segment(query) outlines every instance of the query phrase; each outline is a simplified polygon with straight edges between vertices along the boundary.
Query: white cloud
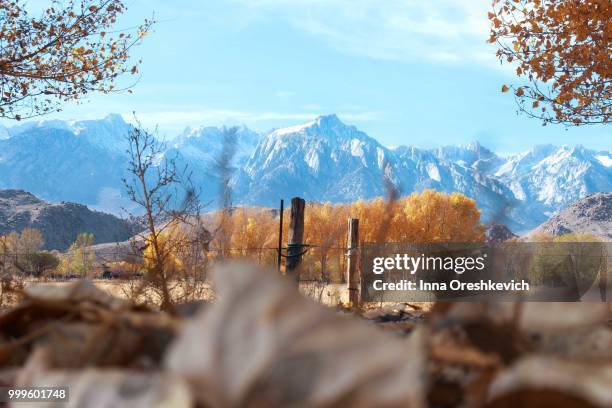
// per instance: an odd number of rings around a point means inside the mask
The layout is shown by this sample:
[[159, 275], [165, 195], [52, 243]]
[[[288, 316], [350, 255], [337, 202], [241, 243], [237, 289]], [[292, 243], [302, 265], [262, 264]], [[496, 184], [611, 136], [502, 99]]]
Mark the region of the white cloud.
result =
[[299, 29], [323, 39], [336, 48], [346, 53], [378, 59], [417, 62], [423, 60], [440, 63], [474, 62], [493, 65], [497, 63], [492, 46], [486, 43], [489, 32], [487, 13], [491, 3], [486, 0], [274, 0], [233, 0], [252, 11], [251, 18], [284, 18]]

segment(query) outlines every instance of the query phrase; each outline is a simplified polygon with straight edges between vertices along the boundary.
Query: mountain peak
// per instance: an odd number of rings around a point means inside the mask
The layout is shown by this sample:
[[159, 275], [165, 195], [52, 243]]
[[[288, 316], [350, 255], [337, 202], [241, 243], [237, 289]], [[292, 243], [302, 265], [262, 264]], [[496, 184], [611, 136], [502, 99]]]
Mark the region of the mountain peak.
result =
[[483, 147], [477, 140], [473, 140], [466, 145], [466, 149], [471, 150], [477, 152], [484, 148]]
[[576, 157], [580, 158], [584, 158], [585, 155], [588, 154], [588, 149], [587, 149], [581, 144], [577, 144], [571, 148], [571, 154]]
[[336, 114], [329, 114], [325, 115], [319, 115], [313, 120], [302, 124], [276, 129], [273, 130], [270, 134], [274, 136], [281, 136], [304, 132], [308, 132], [314, 130], [314, 132], [327, 131], [333, 131], [328, 133], [335, 133], [349, 127], [340, 120]]
[[341, 121], [340, 120], [336, 114], [330, 114], [326, 115], [322, 115], [318, 116], [315, 120], [315, 122], [318, 126], [323, 127], [345, 126], [343, 122]]
[[10, 199], [12, 203], [22, 204], [31, 204], [39, 202], [43, 202], [30, 193], [21, 189], [0, 189], [0, 203], [4, 202], [8, 202]]

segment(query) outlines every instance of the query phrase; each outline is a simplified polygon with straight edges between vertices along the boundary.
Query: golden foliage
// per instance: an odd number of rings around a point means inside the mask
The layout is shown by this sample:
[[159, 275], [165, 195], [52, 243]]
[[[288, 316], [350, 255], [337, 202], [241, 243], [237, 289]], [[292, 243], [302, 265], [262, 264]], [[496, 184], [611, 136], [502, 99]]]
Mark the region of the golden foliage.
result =
[[[571, 0], [493, 0], [493, 10], [488, 15], [491, 25], [490, 41], [499, 43], [497, 54], [502, 62], [517, 63], [516, 74], [527, 79], [530, 84], [514, 88], [521, 110], [534, 117], [542, 119], [544, 123], [561, 123], [577, 125], [608, 122], [611, 114], [611, 96], [610, 85], [612, 74], [612, 65], [610, 57], [612, 22], [612, 3], [608, 0], [575, 1]], [[502, 93], [510, 89], [504, 84]]]
[[187, 245], [187, 238], [184, 232], [177, 223], [173, 223], [157, 235], [157, 243], [159, 254], [157, 254], [150, 235], [146, 240], [146, 245], [143, 255], [145, 271], [150, 273], [153, 269], [158, 267], [157, 263], [159, 259], [162, 265], [161, 269], [169, 276], [174, 275], [183, 268], [183, 261], [181, 260], [178, 252], [180, 247]]
[[0, 117], [19, 119], [40, 115], [57, 109], [59, 101], [78, 100], [89, 92], [109, 93], [116, 90], [116, 79], [123, 73], [137, 74], [137, 66], [129, 66], [129, 50], [141, 40], [153, 22], [146, 20], [133, 34], [120, 31], [110, 35], [118, 17], [127, 9], [122, 0], [52, 0], [40, 17], [29, 17], [24, 0], [0, 1], [0, 41], [2, 45], [2, 54], [0, 58]]
[[[184, 277], [186, 273], [190, 273], [197, 269], [202, 269], [206, 261], [206, 252], [208, 248], [208, 233], [202, 234], [200, 224], [191, 225], [179, 220], [175, 220], [164, 227], [157, 234], [156, 245], [153, 244], [152, 236], [150, 235], [145, 239], [146, 244], [143, 254], [143, 266], [145, 271], [150, 275], [156, 273], [156, 269], [161, 269], [165, 277], [171, 279], [179, 279]], [[159, 253], [156, 253], [155, 246], [157, 246]], [[157, 265], [161, 264], [161, 268]]]
[[[347, 219], [352, 218], [360, 219], [360, 241], [365, 242], [404, 242], [425, 243], [448, 242], [484, 242], [484, 228], [480, 223], [480, 213], [474, 200], [458, 193], [448, 194], [428, 190], [392, 201], [380, 198], [369, 201], [360, 200], [350, 204], [308, 203], [305, 210], [304, 241], [310, 245], [304, 262], [315, 275], [340, 280], [346, 263]], [[278, 216], [270, 210], [257, 208], [240, 208], [224, 213], [218, 213], [214, 218], [217, 226], [211, 246], [212, 256], [235, 257], [247, 257], [272, 266], [276, 262], [278, 235]], [[283, 243], [287, 243], [289, 226], [289, 208], [284, 213]]]
[[77, 237], [74, 243], [68, 249], [60, 264], [59, 272], [64, 275], [76, 275], [82, 277], [90, 277], [94, 270], [95, 262], [95, 254], [92, 248], [94, 241], [94, 234], [80, 233]]

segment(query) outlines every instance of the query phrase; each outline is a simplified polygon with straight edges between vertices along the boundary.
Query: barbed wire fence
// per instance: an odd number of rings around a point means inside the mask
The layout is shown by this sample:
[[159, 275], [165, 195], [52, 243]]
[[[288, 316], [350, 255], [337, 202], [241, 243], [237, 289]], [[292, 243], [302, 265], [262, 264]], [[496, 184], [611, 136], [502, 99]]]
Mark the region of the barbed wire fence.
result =
[[[290, 228], [286, 245], [283, 246], [282, 229], [279, 229], [279, 246], [261, 245], [235, 246], [227, 245], [232, 241], [215, 242], [211, 239], [205, 249], [200, 247], [198, 257], [203, 259], [191, 263], [189, 273], [175, 274], [180, 279], [199, 279], [206, 280], [208, 269], [218, 261], [230, 259], [245, 259], [273, 269], [276, 265], [280, 273], [291, 275], [290, 264], [295, 269], [294, 276], [297, 281], [327, 284], [346, 284], [353, 303], [358, 303], [358, 288], [362, 280], [361, 271], [362, 267], [359, 253], [362, 244], [359, 240], [358, 219], [349, 219], [346, 245], [338, 245], [338, 236], [334, 241], [334, 245], [328, 242], [302, 242], [304, 233], [304, 207], [303, 203], [295, 209], [293, 203], [300, 199], [293, 198], [292, 203]], [[100, 244], [83, 248], [86, 257], [91, 258], [92, 277], [111, 279], [118, 278], [126, 278], [131, 279], [143, 277], [146, 272], [146, 254], [143, 245], [138, 246], [131, 242]], [[23, 256], [31, 255], [31, 252], [3, 250], [0, 247], [0, 273], [2, 269], [2, 264]], [[567, 257], [567, 253], [546, 253], [546, 258]], [[80, 276], [52, 274], [55, 279], [79, 278]], [[175, 256], [187, 258], [194, 254], [186, 251]], [[71, 255], [53, 251], [60, 259]], [[285, 269], [281, 270], [279, 259], [285, 259]], [[602, 255], [580, 254], [585, 257], [600, 257]], [[296, 230], [302, 232], [295, 235]]]
[[[263, 265], [274, 266], [278, 249], [277, 247], [266, 246], [260, 247], [252, 246], [249, 247], [211, 248], [204, 251], [211, 261], [216, 260], [218, 254], [230, 254], [229, 258], [254, 260]], [[139, 263], [133, 261], [138, 260], [141, 264], [144, 257], [143, 251], [129, 251], [118, 249], [113, 250], [105, 249], [100, 250], [94, 247], [84, 249], [86, 256], [93, 258], [94, 268], [103, 269], [113, 264], [124, 263]], [[303, 268], [308, 266], [313, 263], [313, 257], [312, 250], [321, 250], [325, 251], [327, 257], [335, 257], [339, 258], [345, 255], [349, 248], [347, 247], [312, 244], [307, 244], [306, 249], [301, 262]], [[0, 252], [0, 257], [9, 260], [31, 255], [35, 252], [30, 251], [26, 252], [22, 251], [9, 251], [7, 252]], [[43, 250], [45, 251], [35, 251], [53, 254], [60, 259], [70, 256], [64, 252]], [[299, 280], [317, 280], [304, 277]], [[107, 243], [103, 245], [114, 245], [111, 243]], [[301, 276], [304, 272], [302, 269]]]

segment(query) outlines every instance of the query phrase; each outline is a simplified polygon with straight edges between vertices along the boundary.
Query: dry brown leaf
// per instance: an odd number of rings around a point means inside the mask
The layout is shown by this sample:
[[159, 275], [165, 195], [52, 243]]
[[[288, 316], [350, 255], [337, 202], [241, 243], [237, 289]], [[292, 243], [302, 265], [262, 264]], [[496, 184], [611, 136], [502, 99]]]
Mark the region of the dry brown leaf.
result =
[[449, 344], [444, 345], [445, 346], [432, 347], [431, 352], [431, 358], [443, 364], [462, 365], [480, 369], [489, 369], [501, 366], [501, 362], [499, 356], [493, 353], [485, 353], [473, 347], [467, 346], [460, 347]]
[[[126, 370], [113, 370], [89, 369], [74, 371], [49, 369], [50, 351], [40, 347], [31, 356], [26, 365], [21, 371], [18, 376], [16, 385], [20, 387], [30, 386], [35, 387], [69, 387], [69, 402], [61, 407], [109, 407], [118, 408], [125, 407], [135, 408], [166, 407], [170, 408], [193, 407], [193, 400], [187, 385], [180, 380], [159, 372], [138, 372]], [[29, 404], [25, 403], [19, 403], [18, 407], [36, 407], [55, 406], [37, 402]]]
[[219, 269], [213, 275], [217, 288], [218, 300], [189, 322], [169, 352], [167, 366], [171, 372], [187, 380], [198, 400], [205, 405], [215, 407], [240, 406], [302, 406], [317, 407], [340, 406], [364, 407], [381, 406], [400, 406], [423, 407], [426, 392], [425, 349], [423, 345], [425, 333], [423, 329], [415, 330], [407, 342], [357, 319], [341, 316], [299, 295], [296, 288], [273, 272], [258, 270], [251, 266], [233, 264]]
[[158, 365], [163, 353], [173, 337], [179, 322], [165, 314], [140, 311], [130, 307], [130, 302], [113, 297], [98, 289], [90, 282], [79, 282], [67, 286], [34, 288], [22, 304], [0, 315], [0, 365], [21, 365], [26, 359], [31, 349], [38, 346], [45, 346], [53, 352], [53, 366], [58, 368], [96, 366], [149, 367]]
[[489, 406], [494, 407], [527, 406], [558, 407], [583, 406], [608, 407], [612, 406], [612, 364], [589, 364], [567, 361], [556, 358], [537, 356], [522, 359], [509, 369], [497, 376], [491, 384], [489, 396]]
[[576, 329], [561, 335], [558, 333], [541, 333], [534, 336], [533, 343], [539, 353], [554, 355], [564, 358], [570, 358], [582, 362], [612, 363], [612, 327], [602, 325], [601, 327]]
[[519, 328], [523, 330], [530, 331], [570, 331], [581, 328], [597, 326], [604, 324], [610, 316], [608, 304], [603, 302], [585, 302], [581, 303], [561, 302], [530, 302], [524, 304], [521, 312]]
[[28, 286], [24, 291], [27, 299], [35, 301], [52, 302], [66, 301], [75, 302], [92, 302], [106, 307], [111, 310], [122, 310], [130, 307], [132, 303], [127, 300], [118, 298], [111, 295], [95, 286], [93, 282], [84, 279], [65, 285], [55, 285], [41, 284]]
[[517, 359], [522, 354], [530, 348], [525, 335], [519, 331], [513, 321], [514, 304], [508, 303], [453, 303], [434, 308], [429, 319], [436, 333], [444, 331], [452, 327], [459, 329], [464, 334], [469, 345], [473, 346], [486, 353], [498, 355], [503, 362], [507, 364]]
[[603, 302], [583, 302], [579, 303], [565, 302], [519, 302], [477, 303], [466, 303], [440, 303], [440, 306], [436, 305], [432, 311], [432, 321], [451, 320], [462, 322], [479, 322], [485, 320], [498, 324], [515, 323], [518, 329], [525, 331], [564, 331], [597, 326], [605, 323], [610, 317], [610, 310], [608, 304]]

